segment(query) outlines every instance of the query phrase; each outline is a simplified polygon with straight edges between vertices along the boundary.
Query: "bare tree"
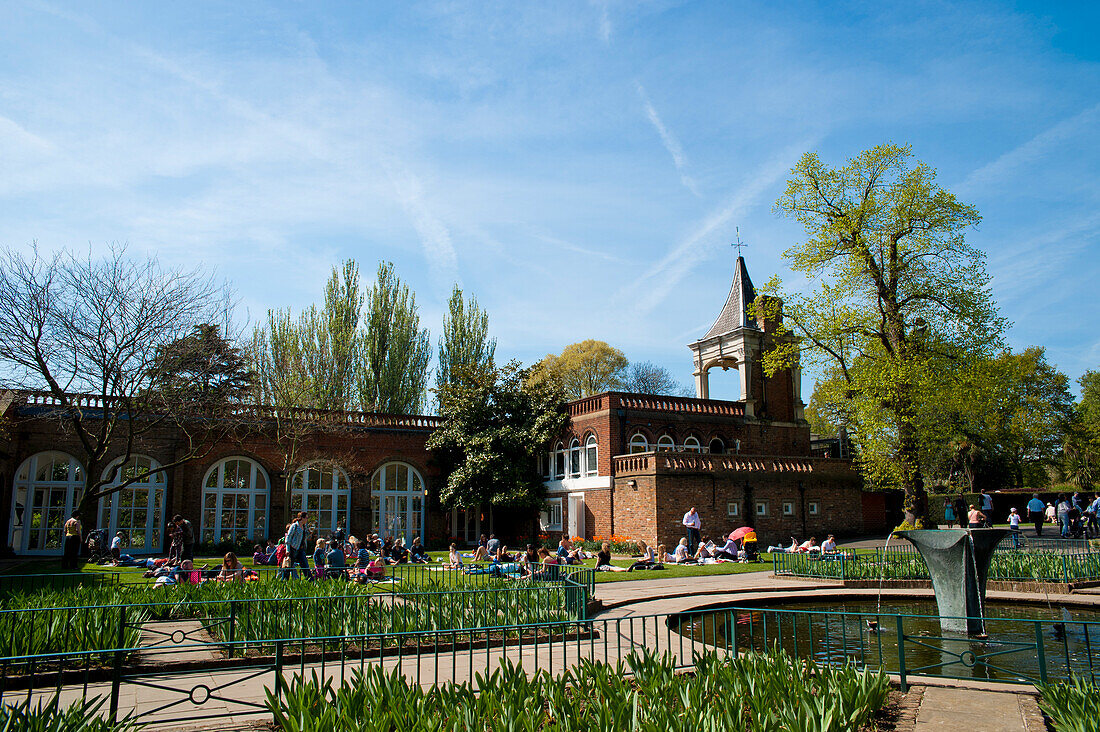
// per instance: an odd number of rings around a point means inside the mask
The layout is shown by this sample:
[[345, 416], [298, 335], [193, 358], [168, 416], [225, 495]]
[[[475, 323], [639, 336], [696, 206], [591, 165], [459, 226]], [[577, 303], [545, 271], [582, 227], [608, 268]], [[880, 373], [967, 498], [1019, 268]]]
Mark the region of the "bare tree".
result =
[[667, 369], [652, 362], [632, 362], [623, 381], [623, 387], [625, 391], [633, 393], [669, 396], [679, 396], [686, 397], [694, 395], [694, 391], [686, 387], [676, 380]]
[[[41, 417], [59, 419], [81, 446], [86, 485], [80, 504], [83, 515], [93, 521], [98, 499], [148, 477], [205, 455], [225, 432], [233, 430], [238, 401], [251, 388], [251, 378], [241, 358], [212, 324], [228, 320], [229, 291], [200, 269], [164, 268], [156, 258], [129, 258], [124, 247], [115, 246], [103, 258], [77, 256], [67, 251], [44, 257], [35, 246], [26, 254], [9, 249], [0, 250], [0, 378], [18, 391], [40, 390]], [[120, 471], [144, 442], [155, 438], [169, 427], [178, 443], [172, 459], [148, 470]]]

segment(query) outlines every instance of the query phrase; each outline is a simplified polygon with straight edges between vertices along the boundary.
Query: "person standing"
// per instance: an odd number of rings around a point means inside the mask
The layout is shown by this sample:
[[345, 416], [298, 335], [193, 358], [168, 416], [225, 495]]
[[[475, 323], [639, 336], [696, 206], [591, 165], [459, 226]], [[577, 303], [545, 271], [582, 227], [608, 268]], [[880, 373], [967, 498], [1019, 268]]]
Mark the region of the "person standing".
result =
[[62, 564], [62, 571], [77, 571], [78, 558], [82, 535], [82, 525], [80, 519], [80, 510], [75, 510], [64, 524], [64, 538]]
[[181, 555], [181, 560], [194, 560], [194, 544], [195, 540], [193, 527], [190, 521], [178, 514], [173, 517], [173, 522], [178, 528], [181, 534], [181, 540], [182, 546]]
[[993, 525], [993, 504], [991, 496], [984, 490], [980, 492], [981, 510], [985, 518], [985, 526], [991, 528]]
[[1008, 519], [1013, 540], [1013, 547], [1017, 549], [1021, 548], [1020, 533], [1020, 524], [1021, 518], [1015, 507], [1010, 509], [1010, 513]]
[[1064, 496], [1058, 499], [1056, 509], [1056, 513], [1060, 527], [1060, 534], [1061, 538], [1070, 538], [1070, 512], [1071, 508], [1068, 500]]
[[955, 516], [960, 528], [966, 528], [968, 512], [968, 507], [966, 502], [960, 494], [953, 502]]
[[[944, 518], [948, 529], [951, 529], [956, 521], [956, 516], [954, 507], [952, 503], [948, 501], [944, 501]], [[960, 524], [961, 529], [961, 521]]]
[[1042, 530], [1045, 517], [1045, 505], [1036, 492], [1027, 504], [1028, 518], [1034, 525], [1037, 538], [1042, 536]]
[[286, 535], [286, 544], [289, 556], [291, 560], [290, 566], [291, 572], [296, 578], [297, 575], [295, 566], [301, 566], [304, 571], [303, 577], [310, 579], [309, 563], [306, 549], [308, 538], [307, 515], [304, 511], [298, 513], [297, 518], [288, 527]]
[[974, 504], [969, 505], [968, 518], [968, 526], [970, 529], [981, 528], [985, 525], [986, 517]]
[[700, 537], [701, 521], [695, 507], [693, 505], [688, 512], [684, 515], [682, 523], [687, 529], [687, 534], [689, 553], [694, 554], [696, 546], [698, 545]]
[[1100, 494], [1096, 494], [1093, 501], [1090, 504], [1087, 511], [1088, 522], [1087, 533], [1093, 536], [1100, 536]]

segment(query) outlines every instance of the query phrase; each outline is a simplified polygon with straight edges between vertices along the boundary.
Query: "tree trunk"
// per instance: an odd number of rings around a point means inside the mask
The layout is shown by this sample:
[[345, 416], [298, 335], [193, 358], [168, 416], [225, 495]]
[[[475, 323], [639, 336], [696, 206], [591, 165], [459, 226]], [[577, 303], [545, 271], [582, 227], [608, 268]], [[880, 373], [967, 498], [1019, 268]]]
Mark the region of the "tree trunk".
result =
[[898, 460], [902, 467], [903, 473], [902, 485], [904, 493], [904, 507], [905, 522], [914, 527], [919, 527], [927, 516], [927, 496], [919, 459], [919, 448], [915, 429], [911, 419], [912, 412], [910, 400], [906, 397], [898, 400], [897, 409], [898, 435]]

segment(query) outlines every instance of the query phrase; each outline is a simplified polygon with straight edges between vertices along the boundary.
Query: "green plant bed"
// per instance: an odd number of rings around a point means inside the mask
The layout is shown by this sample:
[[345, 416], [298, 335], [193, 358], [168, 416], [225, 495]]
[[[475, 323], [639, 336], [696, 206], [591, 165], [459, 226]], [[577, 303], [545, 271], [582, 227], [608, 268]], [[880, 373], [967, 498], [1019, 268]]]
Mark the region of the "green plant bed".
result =
[[18, 730], [26, 732], [72, 732], [77, 729], [83, 732], [134, 732], [142, 727], [127, 718], [113, 723], [105, 719], [105, 699], [100, 697], [78, 700], [66, 707], [60, 704], [57, 694], [47, 701], [41, 700], [33, 705], [30, 699], [25, 699], [18, 703], [0, 706], [0, 730], [14, 732]]
[[531, 676], [508, 660], [490, 673], [479, 672], [473, 684], [450, 682], [429, 690], [408, 682], [397, 670], [388, 673], [377, 665], [360, 672], [337, 688], [327, 679], [295, 677], [282, 698], [269, 691], [267, 703], [277, 727], [287, 732], [390, 730], [460, 731], [492, 729], [555, 732], [569, 730], [732, 730], [793, 730], [823, 732], [859, 730], [869, 724], [888, 698], [888, 678], [880, 672], [860, 671], [851, 666], [827, 667], [779, 652], [728, 657], [713, 652], [695, 656], [695, 674], [677, 674], [674, 658], [647, 652], [633, 654], [615, 665], [585, 660], [556, 678], [543, 669]]
[[1042, 696], [1039, 703], [1041, 709], [1050, 719], [1056, 732], [1100, 732], [1100, 688], [1091, 681], [1080, 676], [1070, 681], [1037, 686]]
[[[216, 641], [264, 641], [281, 638], [322, 637], [499, 626], [577, 619], [584, 601], [581, 588], [524, 582], [505, 583], [499, 580], [475, 590], [449, 590], [395, 594], [379, 590], [382, 586], [362, 586], [349, 582], [290, 580], [276, 582], [208, 583], [157, 588], [123, 583], [109, 588], [77, 588], [11, 595], [4, 600], [4, 612], [0, 612], [0, 654], [7, 657], [137, 647], [143, 624], [163, 630], [176, 620], [199, 619]], [[104, 661], [74, 658], [73, 663]]]

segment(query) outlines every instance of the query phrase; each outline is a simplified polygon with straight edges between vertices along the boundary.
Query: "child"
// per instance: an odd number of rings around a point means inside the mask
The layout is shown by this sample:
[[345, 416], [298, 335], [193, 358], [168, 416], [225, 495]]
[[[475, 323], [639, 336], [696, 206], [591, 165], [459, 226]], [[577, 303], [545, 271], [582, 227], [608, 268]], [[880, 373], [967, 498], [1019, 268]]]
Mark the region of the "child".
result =
[[259, 544], [254, 545], [253, 562], [254, 566], [264, 566], [269, 564], [269, 556]]
[[121, 550], [123, 542], [123, 531], [118, 531], [112, 540], [110, 547], [110, 553], [114, 564], [117, 565], [121, 559]]
[[1013, 540], [1013, 547], [1017, 549], [1021, 548], [1020, 533], [1020, 516], [1018, 513], [1016, 508], [1011, 508], [1010, 513], [1008, 517]]
[[318, 539], [315, 543], [315, 549], [313, 553], [314, 569], [314, 574], [318, 579], [325, 577], [325, 568], [327, 551], [326, 542], [322, 539]]

